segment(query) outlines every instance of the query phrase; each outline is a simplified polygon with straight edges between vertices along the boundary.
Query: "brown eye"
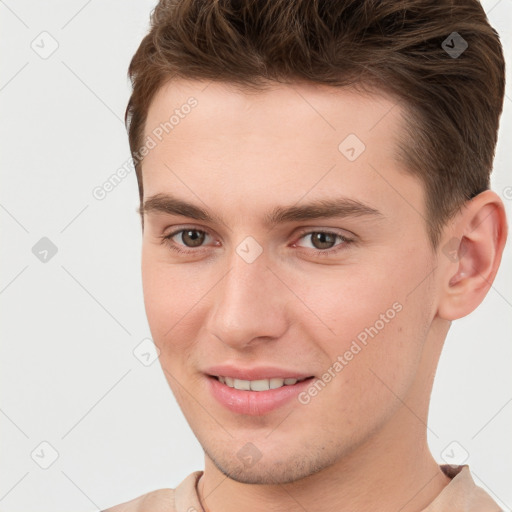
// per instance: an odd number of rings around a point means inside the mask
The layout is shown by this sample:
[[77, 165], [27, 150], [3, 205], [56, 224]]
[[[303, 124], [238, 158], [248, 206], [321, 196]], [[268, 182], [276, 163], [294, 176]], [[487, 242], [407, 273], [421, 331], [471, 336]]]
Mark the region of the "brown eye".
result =
[[325, 230], [311, 231], [302, 231], [299, 238], [300, 242], [297, 242], [293, 245], [309, 250], [309, 255], [313, 255], [316, 257], [329, 257], [345, 249], [353, 243], [353, 239], [347, 237], [340, 233]]
[[[169, 247], [173, 251], [182, 255], [198, 255], [208, 249], [208, 245], [204, 245], [206, 239], [212, 237], [206, 231], [199, 229], [189, 227], [185, 228], [179, 229], [169, 234], [160, 236], [162, 243]], [[215, 245], [218, 246], [217, 242]]]
[[331, 233], [323, 232], [313, 232], [309, 234], [312, 243], [315, 248], [320, 250], [325, 249], [329, 249], [333, 247], [339, 235]]
[[193, 229], [186, 230], [181, 230], [181, 240], [185, 246], [190, 247], [197, 247], [201, 246], [204, 241], [205, 237], [205, 233], [201, 231]]
[[[301, 239], [308, 242], [309, 248], [318, 250], [323, 251], [329, 250], [337, 245], [341, 245], [347, 240], [340, 234], [335, 233], [326, 231], [310, 231], [302, 234]], [[341, 241], [341, 244], [336, 244], [337, 240]]]

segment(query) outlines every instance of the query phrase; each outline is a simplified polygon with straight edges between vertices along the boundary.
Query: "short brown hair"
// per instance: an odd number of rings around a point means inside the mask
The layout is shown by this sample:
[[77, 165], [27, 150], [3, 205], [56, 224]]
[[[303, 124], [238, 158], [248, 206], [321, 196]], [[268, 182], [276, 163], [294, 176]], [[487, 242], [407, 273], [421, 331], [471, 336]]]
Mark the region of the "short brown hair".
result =
[[[175, 78], [225, 81], [250, 89], [264, 89], [267, 83], [290, 83], [304, 81], [335, 86], [351, 85], [378, 88], [391, 94], [406, 106], [406, 135], [399, 144], [399, 155], [410, 172], [418, 176], [425, 184], [428, 230], [433, 246], [437, 245], [442, 226], [466, 201], [489, 187], [499, 122], [503, 104], [505, 81], [505, 66], [499, 35], [490, 25], [481, 4], [475, 0], [161, 0], [152, 13], [150, 32], [143, 39], [130, 64], [128, 74], [134, 87], [125, 113], [132, 158], [142, 144], [147, 113], [154, 95], [163, 84]], [[143, 200], [141, 160], [134, 158], [141, 204]], [[457, 42], [460, 55], [450, 50]]]

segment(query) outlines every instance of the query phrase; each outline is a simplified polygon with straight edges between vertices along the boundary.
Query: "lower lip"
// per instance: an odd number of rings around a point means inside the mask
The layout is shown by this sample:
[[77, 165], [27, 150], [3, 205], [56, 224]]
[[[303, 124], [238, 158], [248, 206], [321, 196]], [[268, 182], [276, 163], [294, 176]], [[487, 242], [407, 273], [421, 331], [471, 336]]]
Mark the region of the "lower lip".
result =
[[208, 376], [209, 386], [211, 393], [217, 401], [231, 411], [236, 413], [254, 416], [262, 415], [271, 412], [294, 398], [302, 391], [310, 385], [312, 378], [301, 381], [293, 385], [286, 385], [279, 388], [263, 391], [248, 391], [232, 388], [222, 383], [216, 377]]

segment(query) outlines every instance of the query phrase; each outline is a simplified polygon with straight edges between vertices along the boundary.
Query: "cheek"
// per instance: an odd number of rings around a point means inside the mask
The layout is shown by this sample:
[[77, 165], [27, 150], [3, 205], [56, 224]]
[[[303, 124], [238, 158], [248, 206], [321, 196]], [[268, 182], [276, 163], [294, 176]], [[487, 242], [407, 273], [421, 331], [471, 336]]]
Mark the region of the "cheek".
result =
[[384, 332], [394, 322], [407, 299], [408, 288], [404, 283], [399, 273], [394, 270], [392, 266], [381, 260], [378, 265], [335, 267], [328, 268], [294, 280], [292, 287], [303, 300], [313, 314], [311, 322], [323, 321], [326, 337], [329, 341], [338, 340], [340, 344], [339, 348], [343, 348], [343, 342], [356, 337], [361, 333], [360, 337], [364, 342], [365, 330]]
[[142, 248], [142, 281], [146, 314], [153, 339], [161, 352], [161, 357], [176, 357], [176, 353], [186, 358], [190, 346], [195, 340], [203, 322], [199, 317], [203, 315], [208, 293], [220, 278], [213, 270], [208, 271], [202, 266], [198, 264], [171, 264], [165, 257], [160, 248], [149, 247]]
[[[387, 262], [385, 258], [379, 259], [379, 265], [340, 268], [328, 275], [318, 276], [313, 280], [308, 280], [309, 285], [303, 287], [307, 303], [315, 315], [310, 321], [302, 324], [305, 329], [309, 329], [311, 337], [326, 356], [324, 365], [326, 371], [337, 374], [336, 381], [340, 384], [332, 386], [347, 389], [364, 400], [374, 400], [369, 396], [362, 395], [389, 393], [378, 377], [398, 393], [404, 392], [415, 374], [427, 333], [431, 312], [425, 305], [432, 293], [429, 287], [430, 279], [425, 279], [427, 263], [419, 258], [398, 262], [391, 256]], [[318, 319], [322, 320], [324, 327], [318, 325]]]
[[182, 383], [188, 381], [187, 387], [191, 386], [189, 370], [191, 366], [190, 356], [194, 353], [193, 346], [201, 322], [197, 321], [197, 304], [205, 291], [205, 286], [189, 275], [189, 270], [178, 265], [171, 265], [167, 262], [159, 261], [158, 256], [153, 257], [143, 251], [142, 264], [142, 281], [146, 314], [153, 341], [160, 351], [159, 361], [167, 381], [181, 409], [187, 411], [194, 406], [190, 402], [190, 397], [183, 389]]

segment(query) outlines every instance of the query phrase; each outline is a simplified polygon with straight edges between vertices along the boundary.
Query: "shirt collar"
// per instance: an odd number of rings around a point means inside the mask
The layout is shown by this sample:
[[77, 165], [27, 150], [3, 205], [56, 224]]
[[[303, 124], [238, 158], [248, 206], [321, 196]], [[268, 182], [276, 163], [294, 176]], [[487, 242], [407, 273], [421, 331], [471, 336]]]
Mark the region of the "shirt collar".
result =
[[[474, 483], [468, 465], [440, 465], [442, 470], [451, 480], [436, 498], [425, 508], [420, 512], [500, 512], [501, 508], [483, 489]], [[199, 500], [197, 489], [197, 484], [204, 471], [195, 471], [186, 477], [175, 489], [175, 506], [176, 512], [204, 512]]]

